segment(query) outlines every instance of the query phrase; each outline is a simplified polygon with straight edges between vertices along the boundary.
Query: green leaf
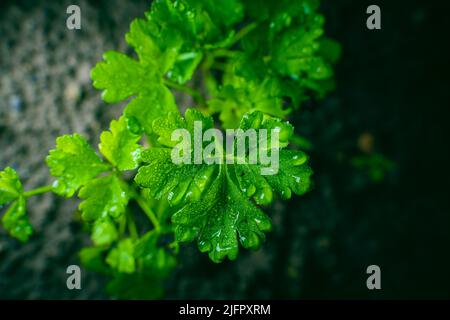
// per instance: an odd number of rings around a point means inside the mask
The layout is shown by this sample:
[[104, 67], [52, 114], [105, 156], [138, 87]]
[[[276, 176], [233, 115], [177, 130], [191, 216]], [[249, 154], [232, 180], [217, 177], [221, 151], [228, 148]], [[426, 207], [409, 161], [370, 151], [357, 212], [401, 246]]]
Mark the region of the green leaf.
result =
[[109, 166], [102, 161], [88, 143], [85, 138], [78, 134], [61, 136], [56, 139], [56, 149], [50, 151], [46, 161], [51, 173], [57, 180], [54, 184], [54, 192], [60, 195], [71, 197], [77, 190], [99, 174], [108, 170]]
[[96, 220], [93, 227], [91, 238], [93, 242], [96, 246], [108, 246], [118, 239], [118, 232], [116, 227], [114, 223], [110, 218], [106, 217], [106, 218]]
[[[136, 175], [135, 180], [139, 185], [149, 188], [149, 194], [159, 200], [164, 195], [171, 205], [179, 204], [183, 199], [185, 192], [189, 192], [187, 198], [196, 200], [208, 185], [208, 180], [210, 176], [214, 174], [215, 167], [204, 165], [187, 165], [181, 164], [177, 165], [172, 162], [171, 149], [167, 148], [151, 148], [143, 152], [142, 156], [142, 160], [150, 165], [141, 167]], [[169, 114], [167, 117], [155, 120], [154, 131], [160, 135], [158, 141], [162, 144], [168, 146], [174, 146], [176, 142], [171, 141], [171, 134], [174, 129], [187, 129], [194, 137], [194, 125], [195, 121], [200, 121], [203, 125], [204, 130], [214, 127], [212, 118], [204, 116], [202, 113], [194, 109], [187, 109], [184, 121], [178, 114]], [[193, 179], [194, 183], [190, 184]]]
[[[262, 7], [258, 1], [250, 0], [245, 2], [247, 14], [252, 18], [259, 21], [256, 28], [245, 36], [239, 43], [238, 48], [242, 50], [237, 52], [230, 61], [232, 68], [226, 68], [224, 80], [236, 77], [240, 78], [240, 81], [260, 83], [269, 76], [279, 84], [280, 93], [276, 96], [282, 99], [284, 105], [289, 106], [285, 110], [289, 113], [293, 108], [298, 108], [303, 101], [309, 99], [311, 95], [321, 98], [328, 92], [334, 89], [332, 65], [336, 63], [339, 58], [341, 49], [338, 44], [324, 37], [324, 17], [318, 13], [319, 1], [315, 0], [290, 1], [284, 0], [266, 3]], [[243, 112], [235, 106], [234, 108], [225, 108], [225, 113], [220, 115], [229, 121], [234, 114], [228, 110], [237, 110]], [[258, 110], [280, 117], [281, 116], [258, 108]], [[240, 114], [233, 119], [235, 127]], [[273, 104], [274, 111], [279, 108], [277, 104]], [[214, 108], [215, 113], [220, 108]], [[223, 84], [230, 84], [225, 80]], [[237, 84], [231, 83], [235, 88]], [[254, 92], [250, 92], [251, 97]]]
[[296, 195], [301, 195], [309, 191], [311, 184], [310, 178], [313, 173], [309, 166], [305, 165], [308, 159], [305, 153], [301, 151], [291, 150], [281, 150], [279, 157], [279, 172], [275, 175], [261, 175], [261, 166], [257, 165], [252, 165], [242, 164], [234, 166], [234, 171], [240, 188], [247, 196], [251, 196], [257, 204], [266, 205], [272, 203], [273, 191], [280, 195], [282, 199], [290, 199], [293, 191]]
[[86, 247], [81, 250], [79, 254], [81, 262], [87, 269], [97, 272], [105, 274], [109, 274], [111, 270], [110, 270], [109, 266], [105, 263], [105, 253], [107, 249], [102, 247]]
[[114, 175], [108, 175], [110, 176], [101, 177], [90, 181], [79, 191], [79, 197], [84, 200], [80, 203], [79, 208], [82, 212], [82, 217], [86, 222], [108, 217], [117, 218], [125, 211], [126, 206], [128, 203], [128, 196], [125, 183], [121, 181]]
[[3, 217], [2, 220], [4, 228], [8, 231], [11, 236], [16, 238], [22, 242], [26, 242], [33, 233], [33, 229], [26, 214], [26, 201], [24, 197], [19, 197], [18, 201], [14, 201]]
[[396, 164], [391, 160], [387, 158], [383, 155], [378, 153], [372, 153], [374, 154], [362, 155], [356, 156], [351, 159], [352, 166], [358, 169], [365, 170], [373, 182], [378, 183], [384, 180], [385, 176], [396, 169]]
[[316, 16], [310, 31], [302, 28], [298, 29], [297, 28], [289, 30], [283, 33], [277, 45], [273, 50], [271, 64], [277, 71], [283, 75], [293, 77], [297, 77], [303, 72], [313, 79], [325, 79], [332, 76], [332, 68], [319, 56], [316, 53], [320, 46], [317, 40], [323, 33], [322, 25], [324, 17]]
[[152, 90], [145, 91], [126, 106], [124, 113], [127, 118], [135, 120], [147, 134], [151, 134], [153, 132], [152, 127], [152, 122], [163, 114], [167, 114], [171, 112], [178, 112], [174, 97], [168, 88], [162, 85], [155, 85]]
[[168, 74], [168, 77], [172, 80], [179, 83], [179, 84], [183, 84], [192, 78], [194, 72], [201, 61], [203, 57], [202, 52], [188, 52], [179, 55], [173, 68]]
[[[110, 50], [104, 54], [104, 60], [96, 65], [91, 74], [95, 88], [104, 90], [102, 97], [105, 102], [116, 103], [132, 96], [136, 97], [127, 106], [124, 112], [126, 117], [137, 124], [148, 134], [152, 134], [151, 125], [154, 119], [162, 114], [177, 111], [177, 107], [173, 96], [169, 89], [163, 85], [163, 77], [173, 66], [177, 59], [179, 49], [182, 44], [182, 40], [176, 33], [170, 32], [167, 39], [161, 35], [161, 27], [154, 21], [137, 19], [131, 24], [130, 31], [126, 36], [126, 40], [138, 53], [139, 61], [133, 59], [124, 54]], [[197, 64], [185, 66], [183, 70], [179, 70], [178, 76], [185, 78], [192, 76], [192, 71], [188, 68], [195, 68]]]
[[114, 269], [119, 272], [124, 273], [131, 273], [135, 272], [136, 266], [134, 255], [134, 248], [133, 241], [128, 238], [120, 241], [117, 247], [111, 250], [106, 259], [106, 262]]
[[143, 268], [144, 272], [148, 273], [161, 278], [166, 277], [175, 266], [176, 264], [176, 258], [166, 250], [158, 245], [158, 238], [161, 235], [153, 230], [146, 234], [136, 242], [134, 251], [135, 257], [139, 259], [142, 263]]
[[159, 31], [160, 43], [164, 44], [169, 42], [178, 36], [182, 38], [184, 43], [182, 47], [189, 48], [197, 47], [222, 41], [228, 34], [231, 25], [242, 18], [242, 7], [234, 4], [238, 4], [234, 0], [230, 5], [228, 0], [222, 3], [219, 10], [212, 1], [198, 0], [181, 0], [175, 1], [167, 0], [153, 1], [151, 10], [146, 14], [149, 21], [159, 26]]
[[150, 21], [156, 24], [160, 27], [159, 36], [163, 39], [162, 42], [168, 42], [173, 34], [175, 33], [180, 35], [184, 41], [191, 43], [195, 43], [199, 33], [199, 19], [197, 19], [197, 12], [189, 5], [188, 1], [180, 0], [181, 1], [162, 0], [152, 2], [151, 10], [146, 14], [149, 21]]
[[[134, 180], [140, 185], [149, 189], [150, 195], [158, 199], [165, 196], [171, 205], [175, 205], [186, 199], [184, 198], [185, 192], [189, 192], [187, 199], [195, 199], [199, 198], [201, 193], [208, 187], [209, 178], [214, 174], [215, 166], [199, 165], [186, 165], [182, 164], [178, 165], [173, 164], [171, 157], [170, 150], [165, 148], [152, 148], [143, 153], [143, 161], [149, 164], [141, 168]], [[190, 181], [195, 181], [192, 185]]]
[[110, 125], [110, 131], [106, 131], [101, 134], [99, 148], [100, 151], [110, 163], [121, 171], [132, 170], [138, 166], [140, 159], [141, 147], [138, 143], [141, 137], [140, 135], [132, 132], [129, 125], [130, 120], [123, 116], [118, 121], [113, 120]]
[[18, 198], [23, 191], [22, 185], [19, 178], [17, 172], [13, 169], [8, 167], [1, 171], [0, 172], [0, 206], [8, 203]]
[[97, 64], [91, 72], [91, 76], [93, 80], [93, 87], [104, 90], [102, 96], [103, 100], [108, 103], [117, 103], [131, 96], [136, 95], [160, 81], [154, 69], [148, 66], [144, 66], [137, 61], [128, 57], [127, 55], [113, 51], [108, 51], [103, 55], [104, 61]]
[[188, 1], [194, 5], [201, 6], [209, 15], [214, 23], [221, 27], [224, 26], [230, 26], [239, 22], [243, 19], [244, 15], [244, 8], [241, 0], [231, 0], [221, 1], [220, 6], [218, 6], [216, 0], [193, 0]]
[[[278, 165], [271, 169], [267, 165], [255, 164], [237, 164], [232, 167], [237, 183], [242, 191], [248, 196], [253, 198], [256, 203], [262, 205], [266, 205], [271, 203], [273, 199], [273, 192], [279, 194], [282, 199], [289, 199], [293, 192], [298, 195], [303, 194], [308, 191], [311, 185], [310, 178], [312, 174], [311, 168], [307, 165], [308, 157], [304, 152], [297, 150], [287, 150], [281, 149], [287, 146], [293, 134], [294, 128], [289, 123], [276, 118], [266, 117], [260, 112], [252, 112], [254, 113], [244, 115], [241, 121], [240, 129], [244, 130], [253, 129], [259, 130], [264, 128], [270, 132], [275, 129], [278, 133], [279, 143], [279, 148]], [[267, 142], [267, 148], [271, 143], [271, 133], [268, 133]], [[263, 168], [268, 172], [277, 174], [268, 174], [262, 175]], [[263, 147], [258, 145], [260, 149]]]
[[282, 104], [282, 92], [276, 79], [268, 78], [261, 83], [240, 81], [236, 84], [232, 85], [226, 85], [221, 89], [216, 97], [208, 101], [208, 105], [212, 113], [220, 113], [219, 119], [221, 120], [224, 128], [237, 128], [242, 117], [246, 113], [250, 113], [254, 111], [260, 111], [276, 117], [283, 117], [291, 111], [287, 109], [284, 110]]
[[[255, 204], [266, 205], [272, 203], [274, 192], [286, 200], [293, 193], [302, 194], [310, 188], [311, 169], [306, 165], [307, 157], [302, 151], [280, 150], [286, 146], [293, 132], [293, 128], [290, 124], [273, 117], [266, 116], [259, 112], [254, 112], [243, 116], [240, 126], [241, 130], [254, 129], [268, 129], [268, 148], [274, 132], [278, 132], [279, 140], [278, 148], [279, 156], [279, 167], [276, 174], [268, 175], [261, 175], [262, 169], [268, 166], [260, 164], [238, 164], [236, 157], [233, 164], [225, 164], [225, 159], [219, 164], [174, 164], [171, 156], [174, 145], [188, 143], [184, 141], [171, 141], [171, 132], [177, 128], [185, 128], [192, 134], [194, 130], [193, 125], [195, 121], [202, 121], [204, 130], [212, 128], [213, 122], [211, 118], [204, 116], [199, 112], [188, 109], [184, 119], [173, 115], [155, 121], [154, 131], [161, 136], [159, 140], [165, 147], [151, 149], [144, 151], [142, 161], [147, 164], [140, 168], [135, 180], [142, 188], [148, 188], [149, 194], [157, 199], [165, 197], [171, 205], [181, 208], [171, 217], [175, 227], [176, 239], [181, 242], [197, 240], [199, 248], [202, 252], [208, 252], [212, 261], [219, 262], [225, 258], [236, 259], [239, 241], [244, 248], [256, 249], [264, 239], [264, 233], [271, 228], [270, 220]], [[189, 155], [191, 159], [195, 151], [191, 149]]]
[[182, 43], [182, 39], [174, 33], [170, 41], [166, 43], [162, 43], [159, 31], [159, 27], [151, 21], [140, 19], [135, 19], [130, 26], [130, 30], [126, 35], [126, 41], [134, 48], [138, 55], [141, 64], [149, 66], [161, 74], [163, 74], [170, 70], [174, 63]]
[[257, 249], [264, 238], [264, 233], [271, 229], [270, 218], [246, 198], [231, 180], [226, 172], [222, 171], [200, 201], [192, 202], [187, 204], [172, 216], [172, 221], [176, 227], [175, 232], [177, 241], [188, 242], [197, 238], [199, 250], [203, 252], [208, 252], [211, 260], [215, 262], [220, 262], [226, 257], [233, 261], [237, 256], [239, 241], [243, 247], [249, 249]]

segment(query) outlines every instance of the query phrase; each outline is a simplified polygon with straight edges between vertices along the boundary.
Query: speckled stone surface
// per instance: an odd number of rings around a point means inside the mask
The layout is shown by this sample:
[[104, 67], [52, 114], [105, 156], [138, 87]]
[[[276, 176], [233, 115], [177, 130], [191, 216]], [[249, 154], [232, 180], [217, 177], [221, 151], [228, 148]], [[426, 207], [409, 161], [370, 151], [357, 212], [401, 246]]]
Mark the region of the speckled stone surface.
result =
[[[49, 150], [54, 148], [55, 138], [60, 135], [75, 132], [82, 133], [96, 146], [101, 131], [107, 128], [110, 120], [119, 115], [123, 107], [119, 105], [108, 106], [101, 101], [100, 93], [92, 88], [89, 72], [106, 50], [115, 49], [123, 51], [127, 49], [124, 38], [132, 19], [143, 14], [148, 8], [146, 1], [76, 1], [82, 12], [82, 30], [70, 30], [66, 28], [66, 8], [72, 1], [20, 1], [2, 4], [0, 12], [0, 33], [2, 38], [0, 49], [0, 168], [11, 166], [18, 171], [26, 189], [52, 183], [44, 160]], [[0, 227], [0, 298], [89, 298], [102, 297], [99, 281], [83, 281], [84, 289], [78, 292], [71, 292], [65, 288], [66, 266], [77, 262], [77, 250], [88, 240], [81, 230], [79, 223], [74, 220], [77, 201], [72, 199], [59, 199], [51, 194], [32, 198], [28, 202], [28, 212], [36, 233], [28, 244], [22, 245], [6, 236], [5, 231]]]

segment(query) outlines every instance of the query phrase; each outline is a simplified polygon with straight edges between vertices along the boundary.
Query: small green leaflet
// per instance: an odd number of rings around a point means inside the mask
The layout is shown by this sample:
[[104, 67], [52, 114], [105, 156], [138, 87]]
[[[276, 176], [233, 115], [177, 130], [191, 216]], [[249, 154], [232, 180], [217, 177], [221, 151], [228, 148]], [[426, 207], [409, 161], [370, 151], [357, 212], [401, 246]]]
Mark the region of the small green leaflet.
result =
[[153, 230], [144, 235], [136, 241], [127, 238], [120, 241], [117, 247], [110, 251], [105, 261], [112, 266], [115, 271], [113, 278], [108, 285], [107, 289], [109, 293], [116, 297], [124, 299], [153, 299], [161, 297], [163, 293], [163, 287], [162, 280], [172, 271], [176, 264], [176, 258], [163, 247], [158, 246], [158, 239], [161, 234]]
[[146, 14], [146, 19], [136, 19], [131, 23], [130, 30], [126, 35], [126, 42], [134, 48], [138, 56], [138, 61], [122, 53], [111, 51], [106, 52], [103, 57], [103, 61], [97, 64], [91, 72], [94, 87], [103, 91], [102, 96], [103, 100], [108, 103], [116, 103], [131, 97], [135, 97], [126, 108], [124, 113], [126, 117], [131, 117], [138, 122], [147, 134], [152, 134], [152, 122], [162, 114], [178, 111], [172, 94], [164, 84], [164, 77], [174, 82], [182, 85], [191, 79], [203, 59], [205, 50], [228, 45], [234, 34], [233, 24], [237, 23], [243, 19], [244, 11], [242, 3], [237, 0], [230, 0], [223, 3], [218, 10], [214, 1], [208, 0], [199, 0], [179, 1], [161, 0], [152, 2], [151, 10]]
[[21, 196], [19, 199], [12, 203], [10, 207], [7, 211], [2, 219], [3, 225], [5, 229], [9, 231], [10, 235], [18, 239], [23, 242], [28, 241], [29, 237], [32, 235], [33, 231], [32, 227], [26, 214], [26, 202], [25, 198]]
[[91, 73], [94, 87], [98, 89], [104, 89], [102, 97], [105, 102], [114, 103], [124, 100], [129, 97], [136, 96], [125, 109], [125, 116], [132, 117], [137, 120], [146, 133], [151, 133], [151, 125], [148, 124], [154, 120], [156, 115], [172, 112], [177, 110], [173, 96], [167, 88], [162, 83], [162, 76], [158, 73], [154, 64], [141, 63], [121, 53], [110, 51], [104, 54], [104, 62], [98, 63]]
[[272, 116], [281, 118], [290, 113], [290, 109], [283, 109], [282, 104], [282, 94], [280, 86], [275, 78], [268, 78], [259, 83], [253, 81], [247, 82], [238, 77], [238, 80], [223, 86], [216, 97], [208, 101], [208, 105], [212, 113], [220, 113], [219, 117], [224, 128], [237, 128], [243, 115], [255, 111], [260, 111]]
[[[138, 123], [148, 135], [152, 133], [151, 123], [157, 116], [165, 113], [177, 111], [175, 101], [170, 91], [162, 84], [163, 75], [174, 65], [180, 44], [171, 43], [166, 50], [158, 43], [156, 35], [159, 31], [159, 27], [149, 20], [137, 19], [131, 25], [130, 30], [126, 37], [127, 42], [138, 52], [139, 61], [131, 58], [124, 54], [113, 51], [106, 52], [103, 57], [104, 61], [97, 64], [91, 72], [91, 76], [95, 88], [104, 90], [102, 96], [103, 100], [108, 103], [116, 103], [132, 96], [136, 97], [128, 105], [124, 112], [125, 116]], [[179, 37], [173, 36], [172, 41], [182, 41]]]
[[111, 273], [111, 270], [104, 260], [106, 255], [107, 248], [103, 247], [85, 247], [81, 249], [79, 254], [80, 260], [84, 267], [90, 270], [101, 273], [106, 274]]
[[[230, 85], [229, 79], [238, 78], [240, 83], [263, 83], [268, 79], [279, 84], [279, 91], [275, 96], [283, 102], [289, 108], [284, 108], [288, 113], [299, 107], [301, 103], [312, 95], [320, 98], [334, 88], [333, 73], [332, 67], [340, 57], [341, 51], [339, 44], [323, 36], [324, 30], [324, 17], [318, 13], [319, 1], [313, 0], [288, 1], [279, 0], [262, 6], [256, 1], [247, 1], [245, 5], [249, 15], [259, 21], [255, 29], [243, 38], [230, 61], [232, 68], [225, 68], [224, 85]], [[233, 104], [231, 99], [238, 100], [241, 92], [238, 90], [234, 93], [227, 93], [227, 99], [221, 98], [227, 102], [220, 105], [220, 110], [215, 100], [211, 106], [214, 112], [220, 111], [225, 124], [229, 124], [236, 111], [243, 112]], [[268, 104], [269, 114], [280, 117], [275, 112], [280, 109], [279, 104], [273, 103], [271, 108]], [[235, 88], [241, 88], [234, 80], [231, 84]], [[259, 108], [255, 110], [268, 112]], [[255, 94], [250, 90], [250, 96]], [[237, 119], [232, 119], [236, 125]]]
[[[159, 142], [166, 147], [152, 148], [143, 152], [143, 161], [147, 165], [140, 168], [135, 180], [142, 188], [148, 188], [151, 195], [158, 199], [165, 196], [171, 205], [182, 207], [171, 217], [175, 227], [175, 236], [178, 241], [185, 242], [196, 240], [201, 251], [208, 252], [211, 259], [217, 263], [225, 258], [236, 259], [239, 241], [244, 248], [257, 249], [264, 238], [264, 232], [269, 231], [271, 227], [270, 218], [256, 206], [267, 205], [273, 201], [273, 194], [277, 193], [284, 199], [291, 198], [291, 193], [302, 194], [309, 190], [311, 184], [310, 179], [312, 172], [307, 163], [307, 156], [303, 152], [294, 150], [280, 150], [279, 174], [267, 176], [260, 175], [261, 165], [239, 164], [219, 164], [210, 165], [204, 164], [173, 164], [171, 157], [172, 148], [177, 142], [170, 141], [171, 133], [174, 128], [185, 128], [193, 134], [193, 121], [202, 121], [204, 130], [214, 127], [212, 119], [203, 115], [198, 111], [188, 108], [184, 120], [175, 114], [155, 121], [154, 131], [160, 135]], [[279, 119], [266, 116], [259, 111], [243, 115], [240, 126], [241, 130], [254, 129], [275, 129], [279, 131], [280, 148], [286, 146], [293, 131], [292, 125]]]
[[106, 259], [106, 262], [113, 268], [119, 272], [124, 273], [131, 273], [135, 272], [136, 266], [134, 255], [134, 246], [133, 241], [129, 238], [121, 240], [118, 244], [117, 247], [111, 250]]
[[113, 120], [110, 125], [110, 131], [106, 131], [101, 134], [99, 148], [100, 151], [111, 164], [122, 171], [135, 169], [138, 165], [140, 160], [141, 147], [138, 143], [141, 137], [140, 135], [132, 132], [133, 128], [131, 124], [128, 123], [132, 121], [132, 118], [128, 119], [123, 116], [118, 120]]
[[79, 197], [84, 200], [80, 203], [79, 208], [82, 212], [82, 218], [86, 221], [92, 221], [97, 219], [110, 217], [113, 218], [118, 218], [125, 210], [126, 206], [128, 203], [128, 195], [126, 190], [126, 184], [114, 175], [108, 175], [108, 176], [97, 178], [90, 181], [80, 190]]
[[168, 74], [168, 77], [172, 80], [180, 84], [184, 84], [191, 79], [198, 65], [201, 61], [204, 55], [200, 52], [189, 52], [181, 54], [177, 57], [176, 63], [173, 68]]
[[152, 122], [162, 114], [173, 112], [177, 112], [177, 108], [174, 97], [168, 88], [161, 84], [155, 84], [151, 90], [147, 90], [130, 102], [126, 107], [124, 111], [125, 116], [140, 127], [139, 131], [142, 127], [146, 134], [150, 134], [153, 132], [152, 127]]
[[[198, 245], [200, 252], [207, 252], [212, 261], [220, 263], [226, 256], [231, 260], [236, 259], [238, 252], [238, 241], [246, 249], [257, 249], [265, 238], [264, 233], [271, 230], [271, 222], [269, 217], [252, 203], [237, 187], [231, 179], [228, 173], [222, 171], [205, 192], [201, 200], [188, 203], [173, 215], [172, 220], [176, 227], [175, 232], [177, 240], [181, 242], [189, 242], [197, 238]], [[224, 165], [221, 170], [226, 170]]]
[[85, 138], [78, 134], [60, 136], [56, 140], [56, 149], [50, 151], [46, 159], [47, 165], [49, 166], [51, 175], [58, 179], [54, 184], [54, 192], [62, 196], [71, 197], [77, 190], [99, 174], [106, 171], [111, 167], [103, 162], [88, 143]]
[[148, 232], [137, 241], [135, 245], [134, 254], [136, 259], [140, 259], [142, 266], [143, 271], [154, 276], [162, 278], [167, 276], [170, 272], [176, 265], [176, 258], [171, 254], [164, 248], [158, 245], [158, 241], [160, 234], [154, 230]]
[[7, 210], [2, 219], [3, 227], [8, 231], [10, 235], [16, 238], [22, 242], [26, 242], [33, 233], [33, 229], [26, 214], [26, 200], [23, 194], [23, 188], [17, 173], [14, 169], [8, 167], [1, 171], [0, 172], [0, 206], [13, 202]]
[[96, 246], [108, 246], [118, 239], [119, 235], [115, 223], [108, 217], [104, 217], [106, 218], [96, 220], [93, 226], [91, 238], [93, 242]]
[[0, 172], [0, 206], [8, 203], [18, 198], [23, 191], [22, 185], [20, 181], [17, 172], [13, 169], [8, 167], [1, 171]]
[[145, 67], [135, 60], [130, 58], [125, 54], [113, 51], [109, 51], [103, 54], [104, 62], [98, 63], [91, 73], [94, 87], [98, 89], [104, 89], [102, 96], [103, 100], [108, 103], [117, 103], [133, 95], [140, 93], [141, 91], [159, 80], [153, 68]]

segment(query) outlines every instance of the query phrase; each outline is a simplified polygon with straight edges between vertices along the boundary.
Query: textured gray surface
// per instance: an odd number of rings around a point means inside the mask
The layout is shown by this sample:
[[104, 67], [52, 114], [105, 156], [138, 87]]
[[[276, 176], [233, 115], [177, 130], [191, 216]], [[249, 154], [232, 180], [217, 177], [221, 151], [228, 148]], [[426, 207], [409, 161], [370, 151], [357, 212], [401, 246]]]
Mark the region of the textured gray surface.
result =
[[[60, 135], [75, 132], [83, 134], [94, 144], [98, 143], [99, 132], [107, 128], [109, 121], [121, 112], [121, 106], [107, 106], [102, 103], [99, 92], [93, 89], [89, 75], [91, 67], [100, 60], [104, 51], [112, 49], [126, 51], [124, 36], [132, 19], [148, 9], [148, 1], [97, 1], [94, 6], [90, 1], [76, 1], [82, 11], [82, 30], [70, 30], [66, 28], [66, 7], [73, 2], [65, 1], [19, 1], [9, 5], [4, 3], [0, 15], [0, 34], [2, 39], [0, 45], [0, 169], [10, 165], [18, 171], [27, 190], [52, 182], [44, 161], [48, 151], [54, 147], [55, 138]], [[64, 298], [77, 297], [81, 298], [98, 297], [98, 281], [83, 281], [85, 288], [76, 294], [62, 289], [65, 285], [65, 269], [68, 264], [77, 263], [76, 250], [87, 240], [75, 219], [76, 201], [69, 199], [59, 199], [49, 194], [29, 199], [28, 211], [36, 233], [28, 244], [22, 245], [6, 236], [5, 231], [0, 227], [0, 298]]]

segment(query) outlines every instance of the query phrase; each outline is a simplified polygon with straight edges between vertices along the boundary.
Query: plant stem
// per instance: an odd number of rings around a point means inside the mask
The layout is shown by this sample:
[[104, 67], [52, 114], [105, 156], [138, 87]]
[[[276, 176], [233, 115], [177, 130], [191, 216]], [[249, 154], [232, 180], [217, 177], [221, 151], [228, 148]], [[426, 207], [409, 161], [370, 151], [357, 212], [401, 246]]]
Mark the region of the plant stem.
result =
[[120, 218], [119, 225], [119, 232], [120, 238], [123, 238], [125, 232], [127, 219], [126, 218], [125, 216], [121, 216]]
[[29, 197], [33, 196], [38, 195], [52, 191], [53, 187], [54, 186], [42, 186], [44, 187], [37, 188], [23, 193], [23, 194], [25, 197]]
[[135, 197], [135, 199], [138, 204], [152, 222], [156, 230], [158, 230], [160, 229], [160, 225], [159, 221], [154, 213], [146, 203], [144, 199], [140, 196], [139, 195]]
[[172, 242], [167, 245], [169, 249], [173, 250], [174, 252], [174, 253], [178, 254], [179, 252], [180, 247], [180, 243], [176, 240]]
[[233, 40], [231, 42], [230, 47], [232, 46], [244, 37], [249, 33], [255, 29], [258, 25], [258, 23], [256, 22], [254, 22], [247, 25], [243, 28], [235, 35]]
[[133, 239], [138, 239], [139, 237], [134, 219], [130, 211], [128, 209], [127, 211], [127, 215], [128, 229], [130, 234]]
[[194, 89], [177, 83], [167, 79], [164, 79], [164, 83], [168, 86], [174, 89], [179, 90], [185, 92], [189, 94], [201, 104], [205, 106], [206, 102], [204, 98], [200, 92]]
[[239, 53], [238, 51], [228, 50], [230, 49], [219, 48], [219, 49], [212, 51], [211, 54], [212, 58], [223, 57], [230, 57], [230, 58], [235, 56], [235, 55]]

